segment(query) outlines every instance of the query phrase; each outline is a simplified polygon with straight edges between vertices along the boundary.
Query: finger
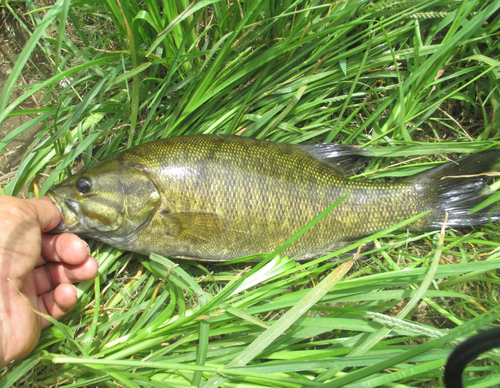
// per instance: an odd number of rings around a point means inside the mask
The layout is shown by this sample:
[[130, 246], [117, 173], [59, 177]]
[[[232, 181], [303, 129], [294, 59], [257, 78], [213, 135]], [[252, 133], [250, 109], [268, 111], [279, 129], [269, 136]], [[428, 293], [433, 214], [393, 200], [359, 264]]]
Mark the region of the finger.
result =
[[64, 262], [73, 265], [81, 263], [86, 259], [90, 252], [87, 243], [74, 234], [68, 233], [57, 235], [52, 235], [44, 234], [42, 237], [42, 257], [47, 261]]
[[27, 200], [28, 202], [34, 210], [37, 219], [42, 233], [49, 231], [53, 229], [59, 224], [61, 220], [61, 216], [59, 211], [55, 205], [49, 200], [42, 200], [35, 198]]
[[92, 279], [97, 275], [98, 265], [96, 260], [92, 257], [88, 256], [84, 262], [77, 265], [69, 265], [58, 263], [47, 263], [46, 265], [35, 268], [33, 272], [35, 279], [37, 295], [42, 295], [58, 287], [60, 284], [84, 281]]
[[36, 198], [25, 200], [19, 198], [8, 196], [0, 196], [0, 206], [4, 212], [14, 215], [30, 223], [34, 221], [38, 223], [43, 233], [56, 227], [61, 220], [61, 216], [56, 206], [49, 201], [43, 200], [43, 201]]
[[[65, 314], [76, 306], [77, 300], [77, 295], [76, 288], [69, 284], [60, 284], [57, 288], [50, 292], [39, 296], [38, 305], [40, 312], [47, 314], [56, 319], [62, 318]], [[41, 325], [42, 329], [48, 327], [51, 323], [47, 320], [41, 317]]]
[[8, 196], [2, 196], [0, 199], [0, 219], [2, 228], [0, 235], [0, 272], [2, 276], [21, 280], [21, 286], [26, 277], [33, 269], [40, 257], [41, 231], [56, 226], [60, 220], [60, 216], [56, 208], [53, 204], [36, 199], [26, 200]]
[[47, 263], [46, 262], [46, 261], [42, 256], [41, 254], [38, 260], [38, 262], [37, 262], [35, 267], [41, 266]]

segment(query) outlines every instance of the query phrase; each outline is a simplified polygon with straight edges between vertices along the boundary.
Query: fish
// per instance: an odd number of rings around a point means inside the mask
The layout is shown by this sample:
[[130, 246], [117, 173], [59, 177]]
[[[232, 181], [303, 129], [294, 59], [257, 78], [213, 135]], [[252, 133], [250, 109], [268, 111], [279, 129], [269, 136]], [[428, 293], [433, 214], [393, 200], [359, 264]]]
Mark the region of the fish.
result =
[[498, 168], [500, 150], [488, 150], [440, 165], [413, 176], [391, 182], [348, 179], [374, 155], [370, 150], [358, 147], [332, 144], [293, 145], [230, 135], [191, 135], [161, 139], [130, 148], [76, 174], [49, 190], [48, 196], [61, 212], [62, 220], [55, 233], [71, 232], [87, 238], [96, 239], [118, 248], [146, 255], [154, 253], [167, 257], [219, 262], [272, 252], [334, 202], [347, 195], [345, 200], [281, 254], [301, 260], [313, 259], [421, 213], [429, 213], [407, 226], [408, 231], [417, 232], [440, 229], [448, 213], [447, 226], [455, 228], [468, 227], [499, 220], [500, 212], [492, 209], [492, 205], [469, 215], [469, 210], [494, 194], [481, 174]]

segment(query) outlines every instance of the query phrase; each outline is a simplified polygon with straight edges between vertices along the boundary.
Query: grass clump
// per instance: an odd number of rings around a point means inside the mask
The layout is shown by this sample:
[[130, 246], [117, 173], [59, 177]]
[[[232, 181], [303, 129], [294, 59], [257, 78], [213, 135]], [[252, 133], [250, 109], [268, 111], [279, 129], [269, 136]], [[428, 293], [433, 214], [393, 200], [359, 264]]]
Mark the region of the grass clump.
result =
[[[96, 3], [58, 1], [44, 8], [28, 0], [22, 5], [4, 4], [13, 15], [28, 12], [26, 18], [16, 17], [31, 34], [0, 95], [0, 121], [19, 114], [32, 116], [0, 141], [2, 149], [35, 125], [41, 126], [13, 177], [2, 187], [4, 194], [15, 195], [28, 186], [28, 195], [34, 195], [32, 181], [39, 182], [41, 195], [76, 168], [86, 167], [127, 147], [163, 137], [192, 134], [223, 133], [291, 143], [323, 141], [368, 146], [376, 155], [360, 178], [408, 177], [447, 157], [499, 147], [499, 56], [500, 1], [376, 1], [348, 0], [330, 3], [312, 0], [254, 1], [143, 2], [110, 0]], [[92, 251], [100, 262], [100, 276], [96, 281], [79, 284], [80, 304], [61, 322], [44, 331], [40, 343], [29, 358], [3, 370], [1, 387], [13, 386], [308, 387], [441, 386], [442, 368], [452, 347], [481, 327], [495, 323], [500, 317], [498, 310], [499, 227], [491, 224], [461, 233], [450, 231], [407, 235], [392, 228], [365, 239], [377, 246], [369, 261], [333, 263], [323, 258], [305, 264], [271, 256], [261, 264], [212, 265], [171, 261], [155, 254], [148, 258], [92, 242]], [[495, 351], [468, 368], [467, 387], [498, 384], [498, 355]], [[13, 99], [18, 80], [34, 53], [45, 56], [53, 70]], [[24, 101], [36, 94], [45, 96], [43, 107], [20, 111]]]

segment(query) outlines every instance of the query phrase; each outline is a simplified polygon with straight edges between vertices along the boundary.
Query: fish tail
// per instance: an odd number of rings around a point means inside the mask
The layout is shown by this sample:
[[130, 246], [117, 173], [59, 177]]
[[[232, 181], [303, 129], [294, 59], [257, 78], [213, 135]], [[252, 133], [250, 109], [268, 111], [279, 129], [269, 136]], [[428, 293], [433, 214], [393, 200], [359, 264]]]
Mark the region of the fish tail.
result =
[[498, 201], [473, 213], [470, 212], [473, 208], [489, 198], [495, 193], [486, 183], [489, 173], [500, 171], [500, 150], [488, 150], [465, 157], [453, 162], [449, 162], [424, 172], [412, 179], [417, 187], [426, 187], [433, 199], [431, 207], [432, 211], [427, 218], [426, 229], [437, 229], [443, 226], [448, 212], [447, 225], [451, 227], [467, 227], [482, 224], [500, 219], [500, 210], [492, 210], [493, 207], [500, 205]]

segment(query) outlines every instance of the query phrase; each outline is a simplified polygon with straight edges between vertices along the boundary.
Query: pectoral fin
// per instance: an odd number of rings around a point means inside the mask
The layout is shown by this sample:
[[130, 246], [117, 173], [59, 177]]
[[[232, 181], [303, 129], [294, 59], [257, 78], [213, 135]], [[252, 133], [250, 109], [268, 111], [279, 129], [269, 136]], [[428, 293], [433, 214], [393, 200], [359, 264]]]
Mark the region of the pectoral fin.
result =
[[162, 212], [160, 218], [166, 233], [171, 236], [193, 244], [205, 243], [211, 240], [219, 238], [222, 234], [224, 230], [224, 222], [221, 217], [216, 214], [208, 213], [194, 212], [172, 213]]

